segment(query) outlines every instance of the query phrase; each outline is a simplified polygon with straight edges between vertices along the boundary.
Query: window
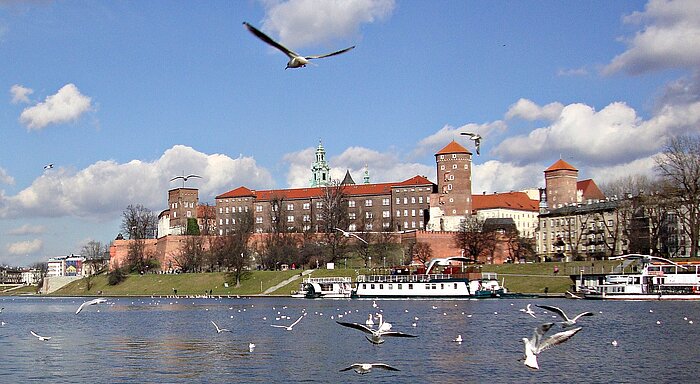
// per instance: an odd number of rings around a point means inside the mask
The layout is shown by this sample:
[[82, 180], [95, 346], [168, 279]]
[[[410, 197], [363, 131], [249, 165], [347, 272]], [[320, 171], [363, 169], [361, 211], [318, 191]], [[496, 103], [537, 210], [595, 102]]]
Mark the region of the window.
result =
[[414, 217], [416, 216], [416, 212], [414, 208], [412, 211], [411, 209], [411, 216]]
[[310, 209], [310, 203], [304, 203], [303, 205], [303, 209], [306, 210]]
[[409, 216], [408, 211], [406, 208], [403, 212], [403, 216], [406, 217], [408, 217]]
[[399, 210], [396, 211], [396, 216], [399, 217], [401, 217], [401, 211]]
[[356, 230], [356, 225], [354, 224], [350, 224], [348, 228], [348, 231], [352, 231], [351, 232]]
[[263, 218], [261, 216], [257, 216], [256, 219], [256, 223], [258, 224], [262, 224], [263, 222]]
[[440, 166], [441, 171], [442, 170], [445, 170], [445, 165], [444, 164]]
[[365, 205], [366, 207], [370, 207], [373, 206], [373, 201], [371, 199], [367, 199], [366, 201], [365, 199]]
[[356, 213], [354, 212], [350, 212], [348, 215], [350, 220], [355, 220], [356, 218]]
[[389, 218], [390, 216], [390, 211], [386, 210], [382, 212], [382, 217], [385, 218]]
[[413, 284], [411, 283], [408, 284], [408, 289], [411, 290], [413, 289]]
[[457, 169], [457, 164], [454, 164], [452, 168], [455, 169]]
[[372, 223], [368, 223], [366, 224], [366, 228], [368, 231], [372, 231], [373, 230], [373, 226]]
[[323, 208], [323, 203], [322, 201], [318, 201], [317, 203], [316, 201], [316, 208], [321, 209]]
[[382, 201], [382, 205], [385, 206], [389, 206], [390, 204], [390, 199], [388, 198], [384, 198]]
[[408, 198], [406, 197], [404, 197], [403, 202], [403, 204], [408, 204]]
[[229, 207], [225, 207], [225, 213], [228, 214], [229, 212]]
[[423, 202], [423, 196], [419, 196], [418, 200], [419, 204], [422, 204]]
[[348, 207], [353, 208], [356, 206], [356, 202], [353, 200], [349, 200], [348, 203]]
[[310, 222], [310, 215], [304, 215], [303, 218], [303, 222]]
[[287, 217], [287, 222], [289, 223], [294, 222], [294, 216], [292, 215], [288, 216]]
[[262, 205], [256, 205], [256, 212], [262, 212], [263, 208]]
[[287, 204], [287, 210], [290, 211], [294, 210], [294, 205], [292, 204]]
[[371, 219], [373, 218], [373, 213], [371, 212], [365, 212], [366, 216], [365, 214], [366, 218]]
[[396, 204], [400, 204], [401, 200], [400, 197], [397, 197], [396, 200]]
[[229, 220], [227, 217], [225, 220], [225, 224], [228, 225], [229, 224]]

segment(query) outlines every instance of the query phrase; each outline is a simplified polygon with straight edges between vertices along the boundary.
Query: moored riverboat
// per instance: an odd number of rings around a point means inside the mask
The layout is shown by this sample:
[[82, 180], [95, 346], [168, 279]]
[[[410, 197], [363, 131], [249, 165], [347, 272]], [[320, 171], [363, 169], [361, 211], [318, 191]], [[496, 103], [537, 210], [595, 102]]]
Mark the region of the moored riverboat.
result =
[[586, 286], [579, 286], [580, 296], [587, 299], [626, 300], [700, 300], [700, 263], [683, 262], [679, 263], [663, 258], [647, 255], [634, 254], [610, 258], [625, 260], [625, 267], [632, 267], [633, 273], [619, 273], [600, 275], [593, 279], [581, 279], [586, 281]]
[[[465, 268], [463, 264], [471, 260], [461, 257], [449, 257], [431, 260], [424, 271], [419, 271], [415, 273], [408, 268], [393, 268], [391, 274], [365, 275], [358, 276], [355, 288], [351, 297], [360, 298], [485, 298], [500, 297], [506, 291], [499, 283], [495, 273], [483, 273], [472, 271], [469, 267]], [[432, 273], [441, 268], [441, 273]], [[454, 266], [461, 262], [462, 266]]]
[[302, 281], [299, 291], [292, 294], [292, 297], [301, 298], [350, 298], [352, 291], [352, 279], [349, 277], [321, 277], [319, 278], [307, 278]]

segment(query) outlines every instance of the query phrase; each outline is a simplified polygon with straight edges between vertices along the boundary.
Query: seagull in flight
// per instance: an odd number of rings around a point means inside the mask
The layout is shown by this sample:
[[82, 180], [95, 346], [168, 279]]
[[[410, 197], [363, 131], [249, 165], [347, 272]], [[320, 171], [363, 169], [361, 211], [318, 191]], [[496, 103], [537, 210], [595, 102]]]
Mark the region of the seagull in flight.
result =
[[356, 363], [348, 367], [341, 369], [340, 372], [352, 370], [359, 374], [366, 374], [371, 372], [372, 368], [382, 369], [392, 371], [401, 371], [398, 369], [383, 363]]
[[229, 330], [224, 328], [220, 328], [214, 321], [211, 321], [211, 322], [215, 327], [217, 331], [217, 333], [226, 332], [232, 332]]
[[51, 339], [51, 337], [42, 336], [37, 334], [32, 330], [30, 330], [30, 332], [33, 336], [37, 337], [40, 341], [47, 341]]
[[573, 326], [580, 317], [585, 316], [592, 316], [595, 314], [591, 312], [584, 312], [579, 314], [573, 318], [569, 318], [563, 310], [557, 307], [546, 305], [536, 305], [537, 307], [545, 309], [555, 313], [559, 315], [564, 321], [559, 323], [564, 327], [568, 327]]
[[302, 56], [285, 47], [268, 36], [248, 23], [243, 21], [243, 24], [250, 32], [263, 41], [286, 54], [290, 58], [285, 68], [295, 68], [304, 67], [310, 63], [309, 60], [323, 58], [332, 56], [344, 53], [356, 47], [352, 46], [348, 48], [327, 54], [306, 56]]
[[480, 142], [482, 138], [479, 134], [468, 132], [461, 132], [460, 134], [462, 135], [469, 136], [469, 139], [474, 141], [475, 146], [477, 155], [480, 155]]
[[183, 176], [177, 176], [169, 180], [172, 182], [178, 179], [182, 179], [184, 183], [185, 182], [188, 181], [189, 178], [201, 178], [201, 176], [194, 174], [189, 174], [191, 175]]
[[545, 339], [542, 338], [555, 323], [545, 323], [536, 328], [531, 339], [521, 338], [526, 348], [524, 349], [525, 355], [524, 364], [528, 367], [534, 369], [539, 369], [537, 358], [537, 355], [543, 351], [568, 340], [583, 328], [580, 327], [568, 330], [557, 333]]
[[84, 307], [97, 304], [104, 303], [108, 300], [101, 298], [97, 298], [92, 300], [84, 302], [79, 306], [75, 313], [76, 315], [82, 311]]
[[527, 307], [524, 309], [520, 309], [520, 311], [530, 315], [531, 317], [536, 318], [534, 311], [531, 308], [531, 304], [527, 304]]
[[298, 323], [302, 320], [301, 319], [306, 315], [304, 314], [303, 314], [293, 323], [290, 326], [278, 325], [273, 324], [270, 326], [274, 327], [283, 328], [287, 330], [288, 331], [292, 331], [293, 327]]
[[385, 342], [384, 337], [388, 336], [395, 337], [409, 337], [413, 338], [417, 336], [395, 331], [390, 331], [385, 325], [384, 327], [380, 326], [375, 330], [366, 326], [362, 324], [354, 323], [343, 322], [335, 321], [339, 324], [346, 327], [357, 329], [372, 336], [371, 337], [365, 336], [367, 340], [374, 344], [381, 344]]
[[45, 170], [52, 169], [54, 168], [54, 164], [52, 163], [50, 163], [46, 165], [42, 168]]
[[[339, 228], [335, 228], [335, 230], [342, 232], [342, 234], [346, 237], [348, 237], [353, 236], [366, 244], [368, 244], [368, 242], [364, 239], [354, 233], [347, 231], [344, 230]], [[375, 307], [376, 309], [376, 306]]]

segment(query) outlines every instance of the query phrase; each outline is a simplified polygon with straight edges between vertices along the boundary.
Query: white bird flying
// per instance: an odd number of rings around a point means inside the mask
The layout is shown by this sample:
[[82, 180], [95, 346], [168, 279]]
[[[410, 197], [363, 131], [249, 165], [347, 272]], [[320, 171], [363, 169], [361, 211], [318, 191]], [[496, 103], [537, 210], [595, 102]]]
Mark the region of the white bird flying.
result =
[[243, 24], [250, 32], [263, 41], [285, 53], [290, 58], [285, 68], [295, 68], [304, 67], [311, 62], [308, 60], [323, 58], [332, 56], [344, 53], [354, 48], [354, 46], [338, 51], [326, 54], [306, 56], [302, 56], [285, 47], [268, 36], [248, 23], [243, 21]]
[[[346, 237], [348, 237], [353, 236], [366, 244], [368, 244], [368, 242], [366, 240], [354, 233], [340, 229], [341, 228], [334, 228], [338, 231], [342, 232], [342, 234]], [[376, 303], [373, 303], [373, 305], [376, 309]]]
[[527, 305], [526, 309], [520, 309], [520, 311], [525, 313], [528, 314], [534, 318], [536, 318], [536, 316], [534, 312], [531, 308], [531, 304], [527, 304]]
[[47, 341], [51, 339], [51, 337], [42, 336], [37, 334], [32, 330], [30, 330], [30, 332], [33, 336], [37, 337], [40, 341]]
[[564, 327], [573, 326], [580, 317], [585, 316], [592, 316], [595, 314], [591, 312], [584, 312], [579, 314], [573, 318], [569, 318], [563, 310], [557, 307], [546, 305], [536, 305], [537, 307], [545, 309], [553, 312], [559, 315], [564, 321], [559, 323]]
[[370, 372], [372, 368], [382, 369], [392, 371], [400, 371], [399, 369], [395, 368], [383, 363], [356, 363], [348, 367], [341, 369], [340, 372], [347, 371], [352, 369], [359, 374], [366, 374]]
[[552, 323], [545, 323], [535, 329], [531, 339], [523, 338], [525, 356], [524, 363], [528, 367], [534, 369], [539, 369], [537, 358], [537, 355], [543, 351], [566, 341], [582, 329], [581, 327], [568, 330], [557, 333], [545, 339], [542, 338], [554, 324]]
[[463, 132], [459, 133], [462, 135], [469, 136], [470, 140], [474, 141], [475, 146], [477, 155], [480, 155], [480, 142], [482, 138], [479, 134], [468, 132]]
[[53, 163], [50, 163], [46, 165], [43, 168], [44, 170], [53, 169], [54, 165]]
[[301, 321], [301, 320], [305, 315], [306, 314], [302, 315], [293, 323], [289, 326], [279, 325], [275, 325], [273, 324], [270, 326], [274, 327], [283, 328], [287, 330], [288, 331], [292, 331], [293, 327], [298, 323]]
[[390, 326], [379, 327], [375, 330], [368, 327], [364, 325], [356, 323], [351, 323], [335, 321], [339, 324], [346, 327], [357, 329], [372, 336], [371, 337], [365, 336], [368, 341], [374, 344], [381, 344], [385, 342], [384, 337], [409, 337], [413, 338], [417, 336], [389, 330]]
[[87, 306], [94, 305], [102, 303], [105, 303], [107, 300], [103, 298], [95, 298], [97, 299], [90, 300], [82, 303], [78, 308], [75, 313], [76, 314], [80, 313], [83, 309], [83, 308]]
[[217, 333], [226, 332], [232, 332], [229, 330], [224, 328], [220, 328], [214, 321], [209, 321], [215, 326]]

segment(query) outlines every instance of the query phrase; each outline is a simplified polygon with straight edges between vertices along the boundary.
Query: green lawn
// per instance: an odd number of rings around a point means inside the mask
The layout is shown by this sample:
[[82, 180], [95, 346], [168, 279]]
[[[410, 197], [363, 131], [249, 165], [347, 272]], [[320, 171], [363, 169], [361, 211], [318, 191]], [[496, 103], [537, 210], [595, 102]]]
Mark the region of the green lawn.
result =
[[[87, 279], [82, 279], [72, 283], [53, 293], [53, 295], [81, 296], [100, 295], [172, 295], [174, 287], [179, 295], [200, 295], [210, 291], [215, 295], [256, 295], [300, 273], [301, 269], [291, 271], [251, 271], [243, 279], [239, 288], [234, 288], [232, 280], [226, 288], [227, 273], [198, 273], [163, 275], [159, 274], [129, 275], [126, 280], [115, 286], [108, 286], [106, 274], [93, 277], [91, 290], [87, 291]], [[590, 262], [579, 262], [561, 263], [555, 262], [523, 264], [481, 265], [482, 272], [494, 272], [498, 274], [498, 279], [503, 282], [510, 292], [525, 293], [544, 293], [545, 287], [549, 293], [562, 293], [570, 289], [572, 282], [569, 275], [578, 273], [582, 267], [588, 272], [598, 273], [610, 272], [610, 268], [621, 263], [618, 261], [597, 261], [592, 266]], [[355, 281], [357, 274], [376, 273], [365, 269], [341, 268], [332, 270], [318, 269], [307, 277], [349, 276]], [[300, 279], [297, 279], [273, 291], [271, 295], [288, 295], [299, 288]], [[559, 267], [559, 272], [554, 275], [554, 266]]]

